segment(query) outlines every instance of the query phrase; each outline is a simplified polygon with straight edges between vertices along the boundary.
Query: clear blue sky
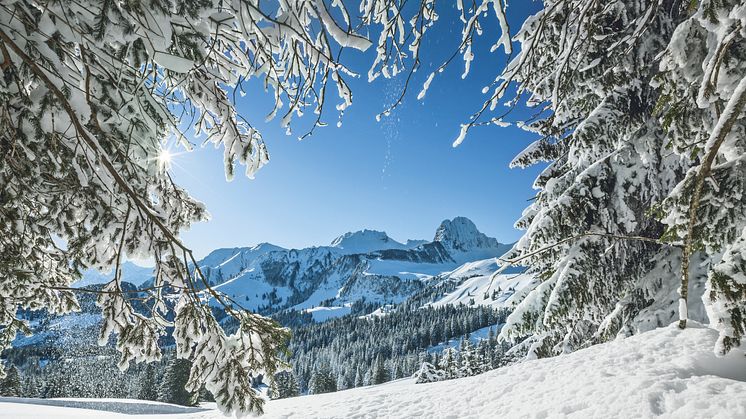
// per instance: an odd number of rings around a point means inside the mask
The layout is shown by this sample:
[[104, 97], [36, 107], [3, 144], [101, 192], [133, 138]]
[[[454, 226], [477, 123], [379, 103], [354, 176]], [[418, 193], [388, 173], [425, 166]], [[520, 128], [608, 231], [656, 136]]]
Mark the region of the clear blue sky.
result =
[[[211, 221], [194, 226], [182, 236], [199, 258], [218, 247], [246, 246], [264, 242], [295, 248], [326, 244], [344, 232], [368, 228], [386, 231], [393, 239], [432, 239], [435, 230], [443, 219], [459, 216], [469, 217], [485, 233], [503, 242], [515, 241], [522, 234], [512, 226], [535, 193], [531, 186], [541, 168], [509, 169], [507, 163], [535, 137], [516, 128], [480, 127], [473, 129], [460, 147], [451, 148], [460, 126], [483, 101], [482, 87], [489, 83], [505, 64], [503, 52], [489, 53], [489, 46], [500, 36], [496, 21], [491, 16], [482, 41], [475, 47], [475, 59], [468, 77], [462, 81], [463, 60], [455, 60], [449, 69], [435, 78], [423, 102], [415, 99], [426, 77], [458, 44], [461, 29], [453, 11], [443, 11], [435, 29], [429, 32], [421, 52], [422, 67], [415, 75], [403, 105], [378, 123], [375, 118], [398, 94], [404, 82], [402, 77], [392, 80], [379, 79], [369, 85], [366, 75], [373, 54], [345, 51], [343, 58], [363, 77], [348, 81], [353, 89], [353, 104], [344, 114], [341, 128], [336, 128], [336, 88], [330, 87], [324, 120], [330, 124], [302, 141], [298, 141], [299, 130], [289, 137], [279, 125], [279, 119], [265, 123], [264, 118], [271, 109], [269, 98], [261, 94], [254, 84], [248, 87], [252, 93], [241, 100], [238, 110], [262, 132], [271, 156], [270, 162], [251, 181], [242, 175], [244, 168], [238, 166], [235, 181], [226, 182], [222, 162], [222, 149], [198, 148], [193, 152], [180, 154], [173, 160], [172, 176], [196, 198], [205, 202], [212, 217]], [[516, 31], [527, 15], [539, 9], [539, 3], [512, 1], [508, 10], [512, 30]], [[304, 118], [293, 124], [307, 127], [314, 115], [309, 108]]]

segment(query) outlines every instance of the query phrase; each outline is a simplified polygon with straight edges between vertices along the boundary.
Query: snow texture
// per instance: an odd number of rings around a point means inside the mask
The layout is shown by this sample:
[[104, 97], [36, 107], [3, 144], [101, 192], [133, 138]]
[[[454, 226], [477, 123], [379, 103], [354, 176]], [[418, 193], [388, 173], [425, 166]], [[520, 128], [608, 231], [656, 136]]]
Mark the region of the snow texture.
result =
[[349, 418], [382, 417], [536, 418], [555, 417], [588, 418], [592, 417], [741, 418], [746, 414], [746, 399], [741, 396], [746, 389], [746, 359], [740, 351], [718, 359], [711, 351], [718, 332], [695, 325], [683, 331], [673, 325], [629, 338], [618, 340], [554, 358], [529, 361], [491, 371], [477, 376], [426, 384], [415, 384], [413, 379], [398, 380], [387, 384], [328, 394], [271, 401], [267, 406], [267, 418]]

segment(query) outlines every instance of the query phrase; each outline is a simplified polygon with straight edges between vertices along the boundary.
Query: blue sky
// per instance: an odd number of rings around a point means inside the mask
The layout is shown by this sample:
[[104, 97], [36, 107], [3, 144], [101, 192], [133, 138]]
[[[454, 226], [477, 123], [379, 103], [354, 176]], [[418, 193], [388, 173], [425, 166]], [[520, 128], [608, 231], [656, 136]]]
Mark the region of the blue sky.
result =
[[[462, 81], [463, 61], [456, 59], [445, 72], [435, 78], [423, 102], [415, 99], [426, 77], [458, 44], [460, 28], [452, 11], [442, 10], [440, 20], [423, 45], [421, 56], [422, 66], [413, 79], [404, 104], [378, 123], [374, 117], [391, 103], [403, 86], [403, 78], [388, 80], [380, 78], [369, 85], [366, 75], [373, 53], [344, 52], [343, 60], [363, 77], [348, 81], [353, 91], [353, 104], [344, 114], [340, 129], [335, 126], [338, 116], [332, 105], [338, 103], [335, 88], [331, 88], [324, 119], [329, 125], [300, 142], [296, 135], [286, 136], [278, 120], [263, 122], [271, 108], [269, 98], [258, 90], [256, 83], [247, 87], [251, 92], [238, 103], [239, 112], [261, 130], [272, 159], [252, 180], [246, 178], [240, 166], [233, 182], [226, 182], [222, 162], [222, 150], [210, 146], [176, 156], [171, 170], [172, 176], [196, 198], [206, 203], [212, 218], [209, 222], [197, 224], [182, 236], [199, 258], [219, 247], [246, 246], [264, 242], [295, 248], [326, 244], [344, 232], [368, 228], [386, 231], [394, 240], [431, 239], [441, 220], [461, 215], [471, 218], [483, 232], [504, 242], [515, 241], [522, 234], [512, 226], [535, 192], [530, 186], [541, 168], [509, 169], [508, 164], [534, 137], [516, 128], [484, 127], [473, 129], [459, 148], [450, 146], [459, 132], [459, 125], [483, 102], [482, 87], [489, 83], [505, 64], [503, 52], [489, 53], [489, 46], [500, 36], [496, 21], [491, 16], [482, 41], [475, 47], [475, 59], [468, 77]], [[510, 2], [508, 14], [514, 32], [527, 15], [540, 7], [537, 2]], [[306, 117], [293, 125], [307, 126], [313, 116], [309, 109]]]

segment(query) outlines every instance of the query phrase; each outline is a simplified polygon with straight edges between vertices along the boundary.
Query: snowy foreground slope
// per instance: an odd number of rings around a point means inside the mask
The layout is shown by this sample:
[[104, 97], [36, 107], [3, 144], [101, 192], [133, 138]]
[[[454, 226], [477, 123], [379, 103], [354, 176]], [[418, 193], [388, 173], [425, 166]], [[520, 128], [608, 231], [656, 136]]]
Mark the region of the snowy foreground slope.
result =
[[[717, 334], [714, 330], [694, 325], [683, 332], [673, 325], [636, 336], [593, 347], [560, 357], [530, 361], [467, 378], [427, 384], [416, 384], [410, 379], [334, 393], [271, 401], [266, 406], [266, 418], [371, 418], [375, 417], [478, 418], [539, 418], [564, 417], [587, 418], [595, 417], [746, 418], [746, 358], [742, 351], [735, 351], [721, 359], [711, 353]], [[218, 418], [223, 416], [214, 409], [203, 410], [197, 409], [180, 410], [169, 405], [139, 402], [149, 408], [154, 405], [162, 406], [151, 414], [142, 414], [148, 410], [138, 406], [131, 416], [122, 413], [121, 406], [111, 412], [83, 410], [75, 408], [32, 405], [20, 400], [0, 399], [0, 417], [25, 418], [119, 418], [123, 417], [152, 418]]]

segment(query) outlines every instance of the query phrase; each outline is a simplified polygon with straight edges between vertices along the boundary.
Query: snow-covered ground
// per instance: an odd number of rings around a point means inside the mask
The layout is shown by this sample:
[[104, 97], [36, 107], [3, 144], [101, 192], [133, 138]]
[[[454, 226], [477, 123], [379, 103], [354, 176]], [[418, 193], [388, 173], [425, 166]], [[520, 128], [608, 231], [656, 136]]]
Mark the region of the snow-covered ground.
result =
[[134, 417], [141, 419], [153, 419], [170, 418], [174, 419], [201, 418], [215, 418], [220, 416], [213, 404], [200, 407], [188, 407], [156, 402], [126, 399], [31, 399], [7, 397], [0, 397], [0, 417], [16, 419], [35, 419], [39, 418], [60, 419], [80, 419], [95, 418], [108, 419]]
[[351, 304], [347, 304], [343, 306], [337, 306], [327, 307], [321, 306], [308, 309], [304, 310], [312, 315], [314, 321], [319, 322], [323, 322], [330, 319], [340, 317], [349, 314], [351, 311]]
[[560, 357], [530, 361], [496, 370], [478, 376], [427, 384], [414, 384], [411, 379], [335, 393], [272, 401], [267, 406], [268, 418], [315, 417], [358, 418], [372, 417], [475, 418], [548, 418], [552, 417], [599, 418], [622, 417], [715, 418], [746, 418], [746, 358], [742, 352], [734, 352], [723, 358], [717, 358], [712, 351], [717, 334], [714, 330], [693, 325], [683, 332], [673, 325], [636, 336], [593, 347]]
[[[410, 379], [334, 393], [271, 401], [266, 406], [266, 418], [496, 418], [631, 418], [742, 418], [746, 417], [746, 361], [743, 351], [735, 351], [720, 359], [711, 352], [718, 333], [711, 329], [693, 324], [683, 332], [674, 325], [554, 358], [529, 361], [492, 371], [478, 376], [427, 384], [416, 384]], [[94, 410], [33, 404], [27, 400], [0, 398], [0, 417], [17, 418], [128, 418], [123, 412], [121, 404], [132, 403], [132, 417], [143, 419], [203, 419], [224, 417], [210, 405], [207, 410], [187, 409], [157, 403], [108, 400], [113, 407]], [[81, 401], [62, 401], [63, 405], [72, 406]]]

